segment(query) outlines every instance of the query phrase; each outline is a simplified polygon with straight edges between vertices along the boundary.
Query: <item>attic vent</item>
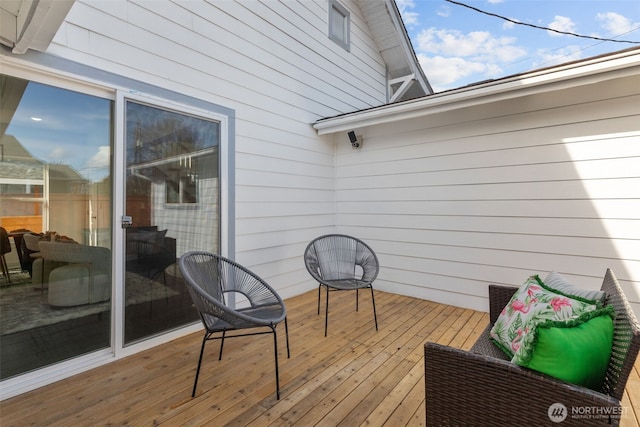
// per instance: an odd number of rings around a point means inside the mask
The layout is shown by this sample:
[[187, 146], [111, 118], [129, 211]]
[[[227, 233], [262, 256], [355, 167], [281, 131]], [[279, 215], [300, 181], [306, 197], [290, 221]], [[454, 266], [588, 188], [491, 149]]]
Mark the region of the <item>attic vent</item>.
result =
[[345, 7], [336, 0], [329, 0], [329, 38], [348, 51], [350, 50], [350, 13]]

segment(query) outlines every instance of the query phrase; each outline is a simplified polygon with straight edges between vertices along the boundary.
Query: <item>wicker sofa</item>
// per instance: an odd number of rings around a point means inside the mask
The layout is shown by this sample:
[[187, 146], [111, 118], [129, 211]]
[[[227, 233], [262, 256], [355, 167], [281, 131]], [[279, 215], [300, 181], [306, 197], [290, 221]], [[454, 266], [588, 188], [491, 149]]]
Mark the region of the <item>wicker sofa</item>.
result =
[[[627, 380], [635, 362], [640, 348], [640, 326], [612, 270], [607, 270], [601, 289], [607, 293], [607, 304], [613, 305], [616, 312], [614, 326], [613, 351], [601, 390], [597, 391], [564, 382], [537, 372], [512, 364], [508, 358], [490, 339], [489, 332], [493, 324], [517, 288], [493, 285], [489, 286], [490, 312], [490, 323], [470, 350], [466, 351], [430, 342], [425, 343], [425, 360], [426, 417], [428, 426], [472, 426], [555, 425], [567, 426], [618, 425], [626, 409], [621, 402]], [[551, 415], [562, 415], [563, 409], [566, 417], [561, 423], [551, 421]]]

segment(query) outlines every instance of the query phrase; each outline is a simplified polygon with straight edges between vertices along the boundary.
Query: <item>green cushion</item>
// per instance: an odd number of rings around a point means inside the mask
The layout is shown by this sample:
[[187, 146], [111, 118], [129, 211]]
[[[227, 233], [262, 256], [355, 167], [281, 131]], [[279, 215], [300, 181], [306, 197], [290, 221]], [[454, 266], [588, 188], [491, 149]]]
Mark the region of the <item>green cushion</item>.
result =
[[558, 321], [546, 320], [534, 325], [529, 339], [522, 343], [523, 350], [515, 362], [520, 365], [568, 382], [599, 390], [603, 381], [612, 350], [613, 334], [613, 323], [614, 311], [612, 305], [582, 315], [575, 319]]

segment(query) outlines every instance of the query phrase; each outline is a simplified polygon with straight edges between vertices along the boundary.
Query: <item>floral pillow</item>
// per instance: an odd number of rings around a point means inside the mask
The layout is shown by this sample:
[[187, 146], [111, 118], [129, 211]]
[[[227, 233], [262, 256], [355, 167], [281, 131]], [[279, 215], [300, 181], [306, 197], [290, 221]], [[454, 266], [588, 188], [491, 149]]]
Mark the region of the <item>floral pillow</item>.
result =
[[583, 314], [598, 309], [596, 303], [585, 300], [577, 300], [555, 292], [544, 285], [544, 284], [537, 275], [528, 278], [515, 294], [499, 316], [490, 332], [492, 339], [509, 357], [518, 359], [518, 353], [522, 348], [522, 342], [526, 341], [527, 335], [532, 332], [536, 324], [545, 321], [557, 321], [573, 319], [577, 318]]

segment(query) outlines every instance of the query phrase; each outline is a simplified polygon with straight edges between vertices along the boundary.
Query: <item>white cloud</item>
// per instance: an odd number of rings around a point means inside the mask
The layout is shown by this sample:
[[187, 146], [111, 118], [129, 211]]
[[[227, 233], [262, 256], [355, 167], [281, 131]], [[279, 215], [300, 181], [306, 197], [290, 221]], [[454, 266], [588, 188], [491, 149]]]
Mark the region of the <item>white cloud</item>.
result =
[[526, 54], [524, 48], [515, 45], [516, 39], [511, 37], [494, 37], [490, 32], [484, 31], [474, 31], [465, 34], [456, 30], [451, 30], [430, 28], [419, 32], [417, 39], [417, 48], [420, 52], [438, 54], [449, 56], [476, 57], [482, 57], [503, 62], [507, 62], [520, 58]]
[[514, 28], [516, 24], [514, 22], [506, 21], [505, 21], [502, 26], [503, 29], [505, 30], [509, 30]]
[[50, 151], [49, 158], [52, 163], [60, 163], [64, 160], [68, 158], [68, 157], [67, 153], [65, 149], [61, 147], [57, 147]]
[[110, 163], [110, 154], [111, 154], [109, 146], [100, 146], [97, 153], [95, 154], [86, 162], [85, 167], [88, 168], [100, 168], [109, 167]]
[[[556, 15], [553, 21], [547, 26], [550, 28], [558, 31], [569, 32], [576, 32], [576, 26], [574, 22], [570, 18], [562, 16]], [[556, 32], [548, 31], [548, 34], [554, 37], [558, 37], [563, 35]]]
[[396, 4], [401, 12], [407, 9], [408, 8], [415, 8], [415, 2], [412, 0], [396, 0]]
[[527, 54], [525, 49], [515, 44], [516, 40], [511, 37], [496, 37], [486, 31], [477, 31], [465, 33], [455, 30], [430, 28], [419, 32], [417, 39], [418, 58], [434, 89], [438, 91], [455, 86], [455, 83], [463, 80], [473, 75], [477, 75], [476, 81], [486, 78], [494, 78], [502, 73], [502, 66], [510, 63], [521, 58]]
[[537, 49], [536, 54], [537, 59], [531, 64], [535, 68], [547, 67], [565, 63], [581, 59], [582, 57], [582, 48], [576, 45], [572, 45], [557, 49], [549, 50], [551, 49]]
[[624, 34], [640, 27], [640, 23], [634, 23], [624, 16], [614, 12], [609, 12], [605, 13], [598, 13], [596, 17], [601, 24], [601, 27], [606, 31], [608, 36], [611, 37]]
[[418, 24], [419, 20], [419, 14], [411, 10], [415, 8], [415, 4], [413, 0], [396, 0], [396, 4], [400, 12], [402, 19], [404, 23], [407, 27], [412, 26]]
[[[458, 57], [444, 57], [439, 55], [431, 57], [423, 55], [418, 55], [418, 59], [422, 68], [427, 72], [428, 78], [430, 83], [436, 92], [464, 85], [459, 83], [473, 76], [485, 76], [489, 78], [502, 74], [502, 70], [498, 64], [491, 64], [480, 61], [476, 61]], [[471, 82], [476, 82], [480, 79], [474, 78]]]
[[444, 18], [449, 17], [451, 13], [451, 8], [445, 5], [441, 6], [440, 6], [436, 12], [437, 15]]
[[429, 57], [424, 55], [418, 55], [418, 59], [422, 67], [428, 75], [429, 81], [436, 91], [440, 91], [453, 86], [458, 81], [475, 74], [487, 72], [487, 65], [481, 62], [471, 61], [458, 57], [452, 57], [448, 58], [440, 56]]

